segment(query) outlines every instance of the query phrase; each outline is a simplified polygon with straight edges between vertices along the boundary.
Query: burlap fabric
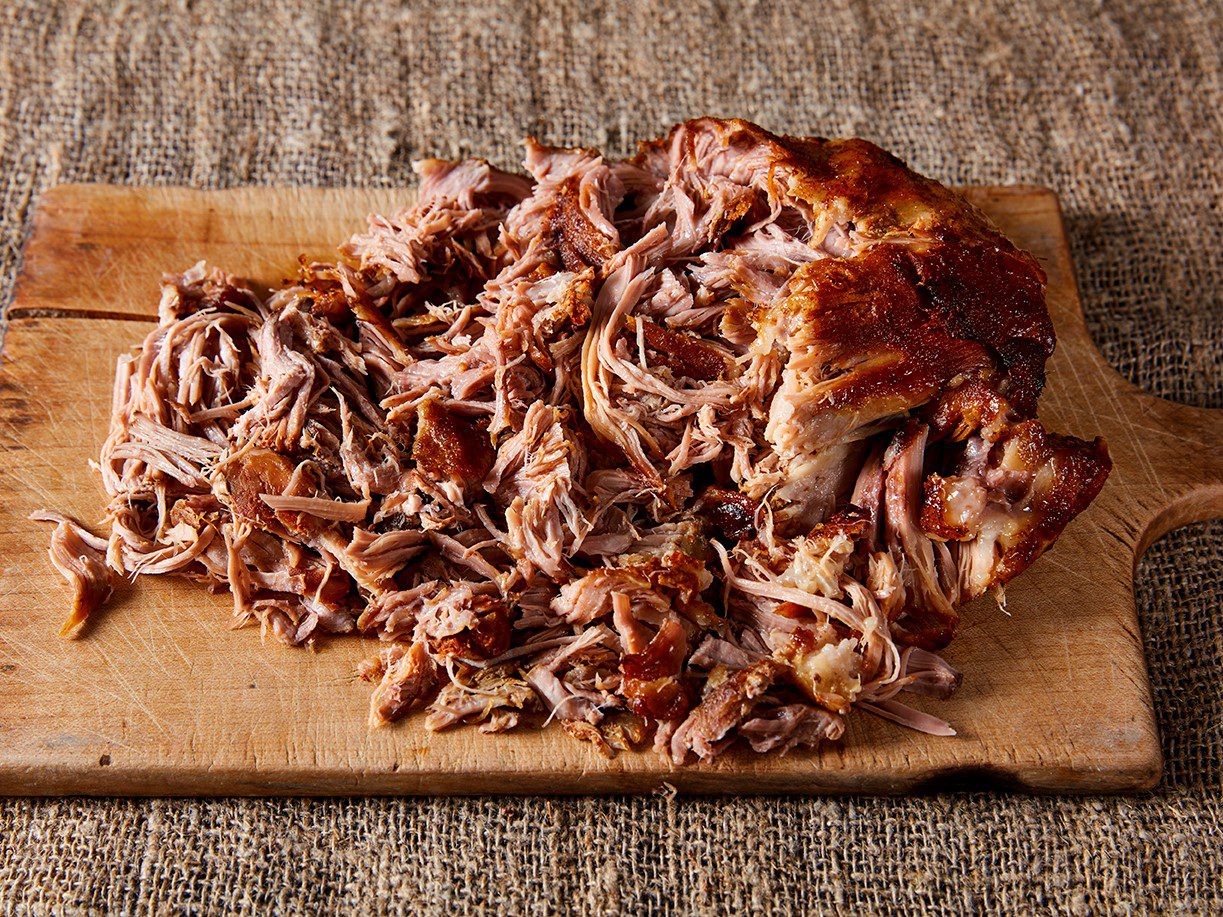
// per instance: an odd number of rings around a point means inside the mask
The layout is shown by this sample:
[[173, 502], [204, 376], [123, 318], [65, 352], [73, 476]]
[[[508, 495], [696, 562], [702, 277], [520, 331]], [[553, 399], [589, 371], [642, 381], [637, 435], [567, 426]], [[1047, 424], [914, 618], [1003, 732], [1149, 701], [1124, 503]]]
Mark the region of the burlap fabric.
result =
[[[947, 183], [1045, 183], [1062, 194], [1089, 319], [1104, 352], [1133, 380], [1157, 394], [1199, 405], [1221, 406], [1220, 64], [1221, 22], [1217, 4], [990, 3], [826, 0], [820, 3], [676, 2], [663, 11], [599, 2], [351, 3], [95, 4], [4, 3], [0, 59], [0, 233], [6, 304], [38, 191], [56, 181], [193, 184], [407, 185], [413, 157], [481, 153], [510, 164], [526, 132], [556, 143], [593, 143], [619, 154], [678, 119], [702, 113], [746, 115], [776, 130], [871, 137]], [[1138, 596], [1169, 767], [1162, 788], [1147, 798], [1051, 799], [985, 793], [904, 799], [591, 799], [164, 801], [78, 800], [0, 802], [0, 911], [16, 913], [216, 911], [702, 911], [1205, 911], [1223, 908], [1223, 632], [1219, 622], [1221, 523], [1178, 531], [1153, 549], [1139, 571]]]

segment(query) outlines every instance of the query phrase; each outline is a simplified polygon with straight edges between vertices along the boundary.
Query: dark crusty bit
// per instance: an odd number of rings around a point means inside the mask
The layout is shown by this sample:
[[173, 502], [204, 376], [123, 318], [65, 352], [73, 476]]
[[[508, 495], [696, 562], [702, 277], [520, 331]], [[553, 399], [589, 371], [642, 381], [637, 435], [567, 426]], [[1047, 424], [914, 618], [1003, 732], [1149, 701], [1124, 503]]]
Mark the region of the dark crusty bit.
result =
[[486, 432], [470, 420], [435, 400], [427, 400], [418, 410], [418, 425], [411, 455], [420, 470], [440, 481], [451, 481], [465, 487], [478, 486], [491, 469], [495, 457]]

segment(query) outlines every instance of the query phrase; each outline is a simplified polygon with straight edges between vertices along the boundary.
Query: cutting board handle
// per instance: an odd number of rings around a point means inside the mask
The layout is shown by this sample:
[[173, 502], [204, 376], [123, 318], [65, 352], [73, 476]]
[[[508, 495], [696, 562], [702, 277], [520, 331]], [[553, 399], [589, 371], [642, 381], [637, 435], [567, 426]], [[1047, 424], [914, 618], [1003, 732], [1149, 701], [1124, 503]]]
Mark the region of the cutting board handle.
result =
[[1143, 501], [1140, 525], [1134, 544], [1136, 564], [1149, 546], [1171, 530], [1194, 522], [1223, 517], [1223, 410], [1197, 408], [1173, 403], [1134, 389], [1122, 402], [1134, 436], [1134, 457], [1146, 465], [1150, 502]]
[[[1039, 223], [1032, 226], [1036, 236], [1019, 241], [1035, 250], [1054, 249], [1058, 254], [1045, 263], [1049, 277], [1048, 304], [1059, 338], [1050, 366], [1051, 382], [1065, 395], [1061, 410], [1044, 418], [1049, 429], [1085, 436], [1104, 435], [1114, 462], [1113, 473], [1088, 513], [1100, 513], [1106, 533], [1123, 543], [1135, 568], [1146, 548], [1172, 529], [1194, 522], [1223, 516], [1223, 410], [1188, 407], [1149, 394], [1119, 374], [1099, 350], [1087, 325], [1067, 239], [1063, 232], [1052, 238], [1042, 236]], [[1034, 201], [1043, 193], [1056, 213], [1058, 223], [1065, 225], [1060, 202], [1050, 189], [1028, 189]], [[1100, 549], [1112, 554], [1114, 549], [1102, 544]]]

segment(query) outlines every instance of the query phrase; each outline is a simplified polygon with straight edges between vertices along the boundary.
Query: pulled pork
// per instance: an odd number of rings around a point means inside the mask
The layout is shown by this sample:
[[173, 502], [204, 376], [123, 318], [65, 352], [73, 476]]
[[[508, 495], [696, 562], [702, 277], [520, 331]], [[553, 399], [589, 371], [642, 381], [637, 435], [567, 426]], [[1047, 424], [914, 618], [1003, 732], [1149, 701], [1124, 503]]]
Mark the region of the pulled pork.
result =
[[374, 216], [331, 263], [302, 263], [298, 276], [266, 295], [203, 263], [164, 282], [157, 329], [117, 367], [112, 425], [100, 459], [111, 533], [103, 542], [60, 520], [52, 556], [77, 590], [72, 627], [104, 600], [111, 575], [180, 574], [232, 596], [234, 615], [293, 645], [349, 633], [386, 642], [362, 673], [376, 682], [369, 719], [377, 727], [424, 708], [431, 729], [473, 725], [494, 732], [551, 719], [606, 754], [647, 741], [674, 763], [711, 758], [739, 739], [760, 753], [837, 740], [855, 707], [940, 735], [950, 726], [895, 699], [902, 692], [946, 697], [960, 676], [935, 653], [953, 637], [961, 605], [1020, 574], [1097, 494], [1110, 468], [1106, 445], [1048, 433], [1034, 416], [1054, 340], [1040, 267], [962, 199], [865, 141], [779, 138], [743, 121], [698, 120], [681, 124], [625, 162], [527, 141], [527, 178], [477, 162], [422, 162], [419, 203], [390, 217]]

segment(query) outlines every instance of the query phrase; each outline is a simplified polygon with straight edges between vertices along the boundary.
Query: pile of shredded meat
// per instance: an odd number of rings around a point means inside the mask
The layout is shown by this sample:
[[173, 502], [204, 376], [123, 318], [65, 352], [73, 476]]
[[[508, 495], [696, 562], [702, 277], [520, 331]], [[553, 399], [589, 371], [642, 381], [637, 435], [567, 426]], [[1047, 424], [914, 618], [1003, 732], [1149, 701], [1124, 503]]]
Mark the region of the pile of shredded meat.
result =
[[111, 532], [101, 539], [57, 515], [51, 558], [76, 588], [70, 631], [108, 597], [111, 577], [175, 573], [232, 596], [235, 617], [293, 645], [346, 634], [379, 638], [384, 648], [360, 672], [374, 684], [369, 720], [379, 726], [421, 708], [434, 731], [469, 724], [491, 733], [554, 721], [607, 754], [648, 743], [675, 764], [713, 757], [739, 739], [760, 753], [837, 740], [853, 707], [932, 733], [951, 734], [949, 725], [898, 700], [900, 693], [947, 696], [960, 677], [936, 652], [954, 636], [959, 606], [1021, 573], [1097, 494], [1111, 468], [1105, 445], [1047, 432], [1034, 415], [1054, 341], [1041, 269], [964, 200], [865, 141], [781, 138], [740, 120], [684, 122], [625, 162], [527, 141], [525, 177], [477, 161], [423, 161], [418, 203], [392, 217], [376, 216], [327, 263], [302, 263], [298, 277], [267, 293], [202, 264], [164, 282], [157, 329], [118, 365], [111, 428], [100, 458]]

